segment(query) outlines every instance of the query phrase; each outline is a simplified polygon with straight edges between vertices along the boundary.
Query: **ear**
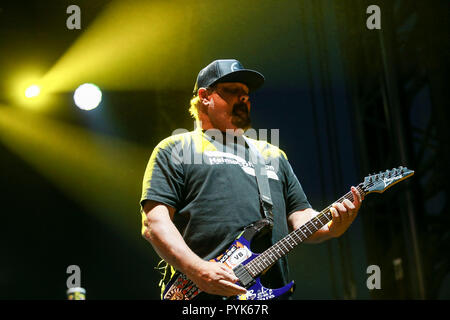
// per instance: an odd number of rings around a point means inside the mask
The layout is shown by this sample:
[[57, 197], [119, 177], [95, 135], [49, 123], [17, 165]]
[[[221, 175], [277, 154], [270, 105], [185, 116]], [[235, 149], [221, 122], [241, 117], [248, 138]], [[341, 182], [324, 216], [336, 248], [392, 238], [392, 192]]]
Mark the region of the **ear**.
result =
[[199, 88], [198, 93], [199, 98], [203, 105], [204, 104], [208, 104], [209, 102], [209, 97], [208, 90], [205, 88]]

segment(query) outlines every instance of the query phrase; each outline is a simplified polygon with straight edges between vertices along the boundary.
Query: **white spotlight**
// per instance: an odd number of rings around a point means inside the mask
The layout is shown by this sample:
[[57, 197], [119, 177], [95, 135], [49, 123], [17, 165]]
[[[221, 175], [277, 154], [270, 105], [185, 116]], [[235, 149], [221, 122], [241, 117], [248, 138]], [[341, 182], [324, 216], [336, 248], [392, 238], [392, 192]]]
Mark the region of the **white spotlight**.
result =
[[75, 104], [81, 109], [86, 110], [91, 110], [97, 107], [101, 101], [102, 95], [101, 90], [95, 85], [91, 83], [86, 83], [81, 85], [75, 90], [74, 97]]
[[28, 98], [32, 98], [38, 96], [40, 92], [40, 87], [36, 85], [30, 85], [25, 91], [25, 96]]

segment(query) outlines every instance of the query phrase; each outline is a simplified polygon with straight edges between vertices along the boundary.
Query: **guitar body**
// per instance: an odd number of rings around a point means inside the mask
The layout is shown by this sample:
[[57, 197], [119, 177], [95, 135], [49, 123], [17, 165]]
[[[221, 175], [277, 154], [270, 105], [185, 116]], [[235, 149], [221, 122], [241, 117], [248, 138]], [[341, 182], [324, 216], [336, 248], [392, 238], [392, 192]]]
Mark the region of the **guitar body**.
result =
[[[244, 266], [257, 257], [260, 254], [256, 254], [251, 251], [251, 242], [253, 238], [265, 232], [268, 228], [268, 221], [264, 219], [247, 226], [244, 230], [229, 247], [225, 252], [214, 259], [209, 260], [225, 264], [233, 270], [240, 265]], [[166, 287], [163, 294], [163, 300], [180, 300], [207, 299], [210, 295], [199, 290], [196, 285], [183, 274], [177, 271], [172, 277]], [[294, 283], [293, 281], [283, 287], [276, 289], [265, 288], [261, 283], [260, 277], [255, 277], [253, 281], [245, 286], [240, 282], [239, 285], [246, 287], [247, 294], [231, 297], [231, 299], [244, 300], [266, 300], [275, 299], [289, 292], [293, 292], [294, 288]]]

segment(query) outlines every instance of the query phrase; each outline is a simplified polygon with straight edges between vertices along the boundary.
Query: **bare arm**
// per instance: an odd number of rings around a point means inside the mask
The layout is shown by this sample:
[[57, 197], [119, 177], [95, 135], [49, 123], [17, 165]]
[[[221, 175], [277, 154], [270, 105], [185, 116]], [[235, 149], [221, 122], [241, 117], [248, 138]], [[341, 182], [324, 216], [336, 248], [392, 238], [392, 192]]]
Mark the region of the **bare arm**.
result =
[[209, 262], [202, 259], [193, 252], [187, 245], [176, 227], [172, 221], [175, 211], [172, 207], [153, 201], [146, 201], [143, 209], [147, 219], [144, 224], [146, 228], [143, 234], [144, 238], [149, 241], [159, 256], [176, 269], [183, 273], [197, 285], [199, 289], [208, 293], [226, 296], [236, 295], [246, 293], [246, 289], [234, 284], [238, 280], [233, 271], [223, 264], [214, 262]]
[[[318, 214], [318, 212], [310, 208], [303, 210], [292, 213], [288, 218], [288, 223], [290, 231], [298, 229], [301, 226]], [[305, 243], [320, 243], [333, 237], [329, 233], [328, 225], [326, 225], [317, 231], [310, 237], [303, 242]]]
[[[351, 190], [354, 199], [353, 203], [346, 199], [341, 203], [334, 203], [331, 208], [332, 216], [332, 221], [314, 233], [311, 237], [304, 241], [306, 243], [319, 243], [332, 238], [340, 237], [349, 227], [356, 217], [363, 199], [356, 188], [352, 187]], [[310, 208], [292, 213], [288, 218], [288, 225], [291, 230], [295, 230], [314, 217], [318, 212]]]

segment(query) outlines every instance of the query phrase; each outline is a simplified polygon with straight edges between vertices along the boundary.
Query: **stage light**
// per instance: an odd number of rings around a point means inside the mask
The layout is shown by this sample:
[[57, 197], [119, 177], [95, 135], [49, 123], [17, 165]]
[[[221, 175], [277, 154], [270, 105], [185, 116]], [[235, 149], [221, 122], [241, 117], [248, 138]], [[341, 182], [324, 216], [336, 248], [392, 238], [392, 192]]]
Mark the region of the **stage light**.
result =
[[[122, 231], [131, 239], [135, 239], [136, 227], [135, 221], [125, 213], [132, 212], [136, 206], [134, 198], [140, 187], [135, 182], [142, 179], [140, 170], [132, 170], [128, 168], [138, 168], [148, 161], [148, 150], [141, 146], [123, 139], [105, 134], [97, 133], [86, 128], [48, 117], [46, 114], [6, 105], [0, 103], [0, 142], [1, 148], [8, 148], [11, 153], [20, 158], [32, 168], [38, 172], [63, 193], [85, 208], [99, 219], [112, 226], [113, 230]], [[26, 99], [33, 102], [35, 99]]]
[[36, 85], [30, 85], [25, 91], [25, 96], [28, 98], [33, 98], [39, 95], [40, 91], [40, 87]]
[[74, 97], [75, 104], [81, 109], [86, 110], [91, 110], [97, 107], [101, 101], [102, 95], [101, 90], [95, 85], [91, 83], [86, 83], [81, 85], [75, 90]]

